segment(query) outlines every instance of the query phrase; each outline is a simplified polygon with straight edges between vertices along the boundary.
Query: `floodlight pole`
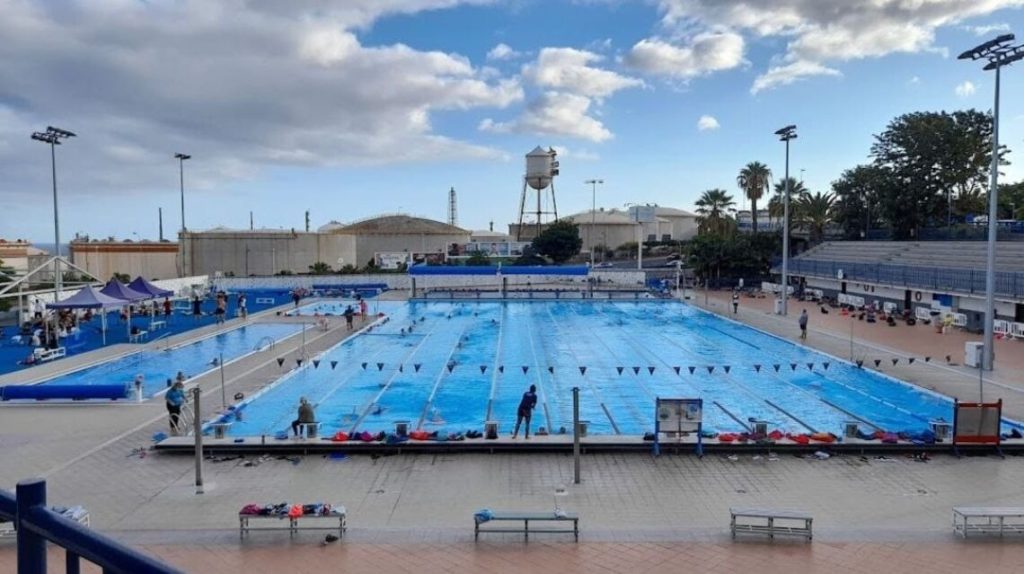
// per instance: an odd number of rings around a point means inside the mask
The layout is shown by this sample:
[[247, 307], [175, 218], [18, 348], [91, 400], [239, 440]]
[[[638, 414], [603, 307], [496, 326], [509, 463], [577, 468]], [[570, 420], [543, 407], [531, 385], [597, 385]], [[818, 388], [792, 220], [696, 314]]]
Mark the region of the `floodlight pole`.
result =
[[592, 185], [592, 212], [591, 225], [588, 231], [588, 241], [590, 244], [590, 266], [592, 270], [595, 264], [594, 245], [593, 236], [596, 223], [596, 185], [604, 183], [602, 179], [589, 179], [583, 183]]
[[181, 268], [182, 276], [188, 276], [188, 272], [186, 266], [186, 260], [185, 251], [186, 239], [185, 235], [186, 231], [184, 185], [183, 187], [183, 164], [184, 160], [191, 159], [191, 156], [183, 153], [176, 153], [174, 157], [179, 160], [179, 175], [180, 197], [181, 223], [181, 253], [182, 263]]
[[61, 255], [60, 244], [58, 198], [55, 161], [55, 146], [60, 144], [60, 139], [75, 137], [75, 133], [48, 125], [46, 132], [34, 132], [31, 137], [35, 140], [49, 144], [51, 148], [51, 165], [54, 213], [55, 254], [54, 263], [54, 281], [55, 301], [60, 299], [62, 288], [62, 274], [60, 270]]
[[790, 186], [789, 169], [789, 142], [797, 137], [795, 132], [796, 126], [790, 125], [775, 132], [785, 144], [785, 181], [783, 235], [783, 251], [781, 287], [781, 299], [780, 314], [784, 316], [788, 315], [788, 286], [789, 232], [790, 228], [789, 219]]
[[982, 361], [980, 370], [992, 370], [994, 365], [995, 275], [995, 253], [998, 230], [998, 197], [999, 129], [1000, 79], [1001, 67], [1024, 58], [1024, 44], [1010, 45], [1015, 39], [1014, 34], [1004, 34], [960, 54], [958, 58], [974, 60], [984, 59], [989, 62], [983, 70], [995, 70], [995, 85], [992, 140], [991, 177], [989, 192], [988, 236], [986, 270], [986, 290], [984, 328]]

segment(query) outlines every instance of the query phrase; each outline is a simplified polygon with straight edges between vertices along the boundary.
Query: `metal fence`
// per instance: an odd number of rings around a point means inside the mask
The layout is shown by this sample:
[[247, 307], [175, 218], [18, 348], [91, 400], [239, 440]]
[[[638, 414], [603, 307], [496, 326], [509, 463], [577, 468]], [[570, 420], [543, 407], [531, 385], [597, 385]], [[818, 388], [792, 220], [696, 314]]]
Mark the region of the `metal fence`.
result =
[[47, 574], [47, 540], [65, 548], [65, 571], [70, 574], [79, 574], [81, 558], [102, 567], [104, 573], [159, 574], [175, 574], [181, 571], [136, 551], [113, 539], [54, 512], [46, 505], [46, 485], [43, 479], [32, 479], [17, 483], [15, 496], [0, 489], [0, 517], [13, 522], [17, 531], [17, 574]]
[[[859, 281], [901, 287], [923, 289], [941, 292], [957, 292], [973, 294], [983, 294], [986, 290], [986, 274], [984, 270], [931, 268], [884, 264], [876, 264], [804, 259], [794, 259], [789, 262], [789, 273], [835, 279], [841, 269], [845, 280]], [[1016, 272], [997, 272], [995, 274], [995, 291], [997, 295], [1018, 298], [1024, 297], [1024, 273]]]

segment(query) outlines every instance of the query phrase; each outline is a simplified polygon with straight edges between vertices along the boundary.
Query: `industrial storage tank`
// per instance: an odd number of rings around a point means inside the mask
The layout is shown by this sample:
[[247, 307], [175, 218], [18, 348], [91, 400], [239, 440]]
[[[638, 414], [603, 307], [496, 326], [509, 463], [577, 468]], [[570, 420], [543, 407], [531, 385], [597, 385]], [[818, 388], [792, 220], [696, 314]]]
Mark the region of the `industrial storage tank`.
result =
[[543, 190], [549, 186], [554, 175], [557, 175], [557, 169], [558, 165], [555, 159], [556, 154], [554, 150], [545, 150], [539, 146], [526, 155], [526, 181], [529, 186], [536, 190]]

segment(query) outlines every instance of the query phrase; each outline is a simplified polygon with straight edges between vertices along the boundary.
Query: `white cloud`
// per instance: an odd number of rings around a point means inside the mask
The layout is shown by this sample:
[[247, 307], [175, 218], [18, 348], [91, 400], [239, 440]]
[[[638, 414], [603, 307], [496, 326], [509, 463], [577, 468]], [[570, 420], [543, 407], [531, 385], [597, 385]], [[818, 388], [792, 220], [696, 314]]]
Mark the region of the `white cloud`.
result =
[[962, 98], [966, 98], [971, 96], [975, 94], [976, 90], [976, 86], [971, 82], [969, 81], [965, 81], [960, 84], [956, 86], [955, 91], [956, 95]]
[[514, 50], [508, 45], [504, 43], [499, 43], [487, 53], [486, 57], [488, 61], [501, 60], [511, 60], [520, 57], [522, 53]]
[[603, 60], [602, 56], [592, 52], [570, 48], [557, 48], [549, 47], [541, 50], [536, 62], [523, 67], [523, 76], [542, 88], [557, 90], [594, 98], [605, 98], [622, 89], [643, 86], [642, 80], [621, 75], [613, 71], [590, 66]]
[[482, 121], [479, 126], [479, 130], [497, 133], [525, 133], [568, 136], [595, 142], [605, 141], [613, 137], [610, 131], [599, 121], [588, 115], [592, 102], [590, 98], [570, 93], [550, 91], [530, 103], [520, 117], [510, 122], [496, 122], [489, 118]]
[[840, 76], [840, 72], [834, 69], [828, 68], [818, 63], [807, 61], [799, 60], [788, 64], [772, 67], [766, 72], [756, 78], [751, 88], [751, 93], [755, 94], [763, 90], [790, 84], [804, 77], [817, 75]]
[[838, 74], [838, 70], [830, 64], [859, 59], [880, 57], [895, 53], [945, 52], [934, 44], [936, 30], [990, 14], [1002, 9], [1024, 6], [1024, 0], [691, 0], [659, 0], [664, 28], [680, 37], [691, 37], [699, 33], [723, 31], [761, 38], [776, 38], [786, 42], [786, 49], [773, 57], [770, 69], [755, 80], [752, 92], [787, 84], [803, 77]]
[[[7, 196], [41, 188], [44, 172], [35, 168], [37, 148], [23, 144], [26, 122], [38, 129], [50, 123], [76, 131], [80, 137], [64, 148], [61, 161], [80, 193], [97, 195], [165, 187], [168, 158], [176, 151], [191, 153], [191, 186], [215, 188], [236, 177], [249, 177], [272, 165], [345, 166], [442, 159], [450, 157], [501, 157], [501, 151], [448, 137], [432, 128], [431, 117], [440, 110], [502, 109], [525, 98], [519, 79], [476, 67], [460, 54], [419, 50], [403, 45], [363, 45], [354, 33], [385, 15], [449, 7], [460, 0], [349, 0], [341, 4], [311, 0], [284, 3], [242, 0], [207, 2], [188, 0], [171, 3], [119, 2], [76, 3], [74, 17], [41, 3], [0, 1], [4, 15], [0, 20], [0, 119], [14, 117], [0, 122], [0, 193]], [[45, 49], [40, 49], [40, 38], [47, 38]]]
[[680, 46], [655, 38], [650, 38], [639, 41], [632, 47], [625, 60], [628, 65], [645, 73], [663, 75], [686, 79], [712, 72], [735, 68], [743, 63], [744, 41], [739, 34], [729, 33], [706, 33], [695, 36], [688, 45]]
[[976, 35], [977, 36], [987, 36], [999, 33], [1004, 33], [1012, 31], [1010, 25], [1006, 23], [998, 23], [994, 24], [970, 26], [962, 26], [963, 29]]
[[715, 117], [707, 115], [702, 115], [699, 119], [697, 123], [697, 127], [699, 131], [704, 131], [715, 130], [719, 129], [720, 125], [718, 121]]
[[553, 148], [557, 153], [559, 159], [570, 159], [578, 161], [598, 161], [600, 158], [599, 154], [583, 148], [569, 148], [562, 146], [554, 145]]
[[915, 75], [911, 77], [908, 81], [908, 83], [913, 85], [920, 84], [920, 81], [921, 83], [920, 77]]

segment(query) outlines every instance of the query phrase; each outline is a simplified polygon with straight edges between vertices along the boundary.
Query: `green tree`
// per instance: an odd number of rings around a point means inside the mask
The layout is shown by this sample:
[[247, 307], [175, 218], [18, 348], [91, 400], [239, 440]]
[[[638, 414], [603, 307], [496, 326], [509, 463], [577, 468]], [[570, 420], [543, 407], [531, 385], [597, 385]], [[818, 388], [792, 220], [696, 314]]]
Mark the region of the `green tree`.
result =
[[131, 282], [131, 276], [125, 273], [114, 272], [112, 278], [121, 283], [125, 284]]
[[842, 173], [839, 179], [832, 183], [832, 189], [835, 199], [833, 206], [833, 219], [842, 229], [847, 239], [857, 239], [865, 236], [870, 229], [880, 228], [881, 197], [885, 188], [893, 179], [886, 169], [871, 165], [860, 165]]
[[831, 215], [835, 196], [831, 193], [825, 194], [818, 192], [813, 194], [805, 192], [797, 201], [797, 217], [800, 222], [808, 226], [811, 242], [818, 242], [822, 240], [826, 226], [831, 220]]
[[757, 209], [757, 201], [761, 199], [770, 189], [771, 171], [766, 165], [760, 162], [755, 161], [749, 163], [741, 169], [736, 179], [737, 184], [751, 202], [752, 232], [756, 234], [758, 230]]
[[479, 252], [474, 252], [470, 257], [466, 259], [465, 264], [467, 266], [487, 266], [491, 265], [491, 261], [487, 256]]
[[734, 211], [735, 203], [731, 195], [720, 189], [712, 189], [704, 192], [695, 203], [698, 216], [697, 220], [699, 233], [723, 236], [732, 233], [735, 228], [735, 221], [731, 215]]
[[322, 275], [331, 274], [333, 271], [329, 264], [319, 261], [318, 261], [313, 264], [308, 266], [310, 274], [317, 275]]
[[526, 245], [523, 249], [521, 254], [513, 263], [514, 265], [525, 266], [546, 265], [547, 261], [537, 253], [532, 245]]
[[1015, 219], [1024, 219], [1024, 180], [1013, 184], [1001, 184], [999, 187], [999, 193], [998, 200], [1000, 217], [1005, 217]]
[[570, 259], [579, 253], [583, 243], [580, 237], [578, 225], [568, 220], [557, 220], [551, 224], [532, 241], [532, 246], [537, 253], [547, 257], [556, 263], [562, 263]]
[[[883, 192], [880, 198], [883, 218], [889, 223], [896, 239], [912, 238], [923, 227], [946, 222], [949, 193], [958, 198], [986, 189], [991, 155], [992, 120], [989, 114], [973, 110], [951, 112], [918, 112], [902, 115], [891, 121], [884, 132], [875, 136], [871, 151], [875, 166], [885, 169], [891, 180], [880, 188]], [[1001, 158], [1006, 152], [1005, 148], [1000, 151]]]
[[[780, 220], [784, 218], [784, 202], [786, 179], [781, 180], [774, 185], [774, 193], [770, 199], [768, 205], [769, 217]], [[803, 183], [791, 177], [789, 179], [790, 193], [790, 208], [793, 209], [795, 202], [808, 192]], [[791, 229], [794, 223], [791, 220]]]

